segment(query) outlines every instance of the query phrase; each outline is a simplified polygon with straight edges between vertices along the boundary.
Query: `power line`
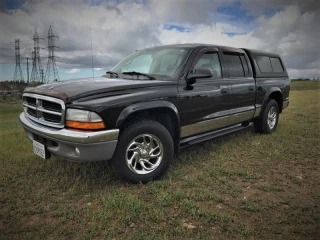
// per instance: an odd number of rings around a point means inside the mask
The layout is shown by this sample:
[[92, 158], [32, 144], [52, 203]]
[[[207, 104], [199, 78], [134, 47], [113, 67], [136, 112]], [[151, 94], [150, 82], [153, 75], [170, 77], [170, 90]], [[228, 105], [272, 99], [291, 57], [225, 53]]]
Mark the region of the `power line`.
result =
[[6, 29], [2, 29], [6, 32], [7, 32], [7, 36], [8, 35], [13, 38], [13, 37]]

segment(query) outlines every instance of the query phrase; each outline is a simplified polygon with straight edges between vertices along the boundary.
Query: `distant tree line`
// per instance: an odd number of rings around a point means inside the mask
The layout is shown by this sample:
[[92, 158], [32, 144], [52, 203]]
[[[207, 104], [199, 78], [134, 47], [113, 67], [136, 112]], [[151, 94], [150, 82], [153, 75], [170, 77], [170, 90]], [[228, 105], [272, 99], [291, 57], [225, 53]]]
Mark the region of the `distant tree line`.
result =
[[41, 82], [32, 82], [28, 84], [26, 82], [22, 81], [0, 81], [0, 95], [3, 101], [4, 100], [8, 97], [6, 96], [18, 96], [18, 97], [22, 96], [22, 94], [25, 88], [29, 86], [36, 86], [41, 84]]
[[307, 78], [301, 78], [291, 79], [292, 82], [299, 81], [320, 81], [319, 76], [317, 77], [319, 78], [315, 78], [315, 76], [313, 79]]

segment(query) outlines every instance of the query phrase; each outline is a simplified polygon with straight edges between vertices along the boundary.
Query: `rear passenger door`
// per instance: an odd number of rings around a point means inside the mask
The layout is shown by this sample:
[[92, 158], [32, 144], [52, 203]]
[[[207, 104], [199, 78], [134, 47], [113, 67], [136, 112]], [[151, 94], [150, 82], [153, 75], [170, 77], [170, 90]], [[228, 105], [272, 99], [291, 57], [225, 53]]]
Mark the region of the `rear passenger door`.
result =
[[229, 86], [230, 90], [229, 95], [229, 108], [230, 112], [229, 121], [229, 125], [240, 123], [244, 121], [249, 120], [253, 117], [255, 109], [255, 103], [256, 87], [248, 57], [243, 50], [238, 50], [222, 49], [223, 57], [226, 64], [227, 69]]

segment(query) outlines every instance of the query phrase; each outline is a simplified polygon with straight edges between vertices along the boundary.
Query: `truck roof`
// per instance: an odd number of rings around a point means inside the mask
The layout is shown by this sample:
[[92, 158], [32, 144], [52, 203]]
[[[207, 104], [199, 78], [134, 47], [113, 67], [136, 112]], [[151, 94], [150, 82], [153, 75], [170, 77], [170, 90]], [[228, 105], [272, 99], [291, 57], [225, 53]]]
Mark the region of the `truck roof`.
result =
[[257, 50], [255, 49], [241, 48], [246, 51], [247, 54], [252, 54], [261, 55], [273, 57], [280, 57], [279, 54], [277, 54], [265, 51]]
[[166, 48], [188, 48], [205, 47], [214, 47], [225, 48], [237, 50], [239, 50], [242, 48], [237, 48], [226, 46], [210, 44], [200, 43], [184, 43], [182, 44], [172, 44], [156, 46], [147, 48], [148, 49]]
[[259, 50], [246, 48], [239, 48], [221, 45], [212, 44], [200, 43], [184, 43], [180, 44], [172, 44], [156, 46], [147, 48], [148, 49], [168, 48], [187, 48], [206, 47], [215, 47], [232, 50], [243, 50], [247, 52], [248, 54], [252, 53], [251, 54], [263, 55], [275, 57], [281, 57], [277, 54], [273, 53]]

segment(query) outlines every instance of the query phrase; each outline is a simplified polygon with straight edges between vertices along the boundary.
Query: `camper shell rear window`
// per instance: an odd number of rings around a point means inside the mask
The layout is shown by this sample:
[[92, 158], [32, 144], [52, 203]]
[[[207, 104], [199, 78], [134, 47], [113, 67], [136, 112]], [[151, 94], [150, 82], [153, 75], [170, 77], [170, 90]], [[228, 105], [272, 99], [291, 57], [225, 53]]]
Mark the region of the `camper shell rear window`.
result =
[[282, 65], [280, 59], [276, 57], [272, 57], [260, 55], [256, 55], [256, 57], [255, 58], [259, 68], [262, 73], [270, 73], [275, 72], [279, 73], [280, 72], [284, 72], [283, 66]]

